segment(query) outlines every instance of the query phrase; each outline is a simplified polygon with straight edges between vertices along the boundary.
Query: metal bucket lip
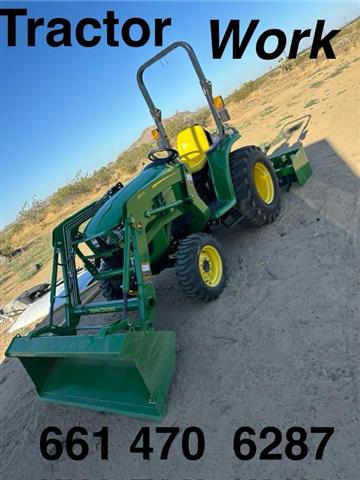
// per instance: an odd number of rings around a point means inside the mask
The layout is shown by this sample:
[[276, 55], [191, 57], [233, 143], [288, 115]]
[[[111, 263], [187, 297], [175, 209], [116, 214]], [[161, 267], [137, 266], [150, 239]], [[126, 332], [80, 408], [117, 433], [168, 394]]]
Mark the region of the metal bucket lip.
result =
[[118, 355], [122, 347], [127, 333], [122, 333], [102, 337], [98, 335], [49, 336], [29, 337], [15, 337], [10, 344], [5, 354], [9, 357], [52, 357], [81, 356], [111, 356]]
[[56, 398], [52, 398], [40, 396], [41, 400], [54, 404], [60, 404], [83, 409], [89, 409], [95, 411], [111, 414], [115, 414], [125, 416], [130, 416], [136, 418], [140, 418], [148, 420], [153, 421], [161, 420], [165, 415], [165, 402], [159, 405], [160, 404], [149, 403], [149, 407], [146, 412], [146, 413], [133, 410], [134, 409], [118, 408], [113, 407], [110, 405], [106, 406], [94, 405], [93, 403], [85, 404], [85, 403], [81, 405], [77, 403], [69, 401], [64, 400], [60, 400]]
[[13, 338], [5, 353], [6, 357], [68, 357], [72, 356], [81, 357], [103, 357], [107, 358], [112, 357], [117, 358], [123, 349], [128, 351], [128, 343], [135, 340], [135, 342], [141, 338], [148, 338], [151, 336], [159, 336], [166, 335], [175, 336], [174, 331], [132, 331], [102, 336], [103, 335], [73, 335], [65, 336], [53, 335], [34, 337], [27, 336], [23, 337], [17, 336]]
[[[134, 331], [105, 335], [86, 335], [23, 337], [14, 337], [6, 353], [7, 357], [17, 357], [26, 369], [35, 386], [40, 398], [45, 401], [126, 415], [154, 420], [161, 419], [165, 413], [165, 402], [175, 366], [175, 331]], [[128, 373], [116, 373], [117, 367], [127, 369]], [[128, 388], [134, 400], [123, 394]], [[85, 393], [93, 389], [94, 394], [89, 396]], [[82, 375], [89, 367], [88, 374]], [[110, 396], [105, 398], [100, 392]], [[146, 395], [139, 393], [143, 389]]]

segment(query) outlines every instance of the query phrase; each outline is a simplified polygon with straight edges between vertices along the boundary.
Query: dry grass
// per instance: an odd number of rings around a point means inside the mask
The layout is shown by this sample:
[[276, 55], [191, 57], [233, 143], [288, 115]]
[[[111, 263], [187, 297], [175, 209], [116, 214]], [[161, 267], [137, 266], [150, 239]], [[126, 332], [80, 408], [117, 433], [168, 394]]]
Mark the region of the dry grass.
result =
[[311, 107], [319, 102], [319, 99], [311, 99], [307, 101], [304, 104], [304, 108], [307, 108]]

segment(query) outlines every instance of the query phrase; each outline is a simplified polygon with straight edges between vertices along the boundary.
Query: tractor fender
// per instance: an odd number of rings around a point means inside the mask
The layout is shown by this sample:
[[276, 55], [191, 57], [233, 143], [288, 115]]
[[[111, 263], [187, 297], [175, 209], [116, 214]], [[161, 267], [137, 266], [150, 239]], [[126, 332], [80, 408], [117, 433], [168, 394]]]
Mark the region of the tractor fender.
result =
[[213, 212], [214, 218], [219, 218], [236, 205], [236, 196], [230, 172], [229, 157], [231, 149], [234, 143], [240, 138], [240, 134], [236, 130], [232, 134], [227, 135], [208, 151], [206, 155], [207, 155], [210, 171], [219, 208]]

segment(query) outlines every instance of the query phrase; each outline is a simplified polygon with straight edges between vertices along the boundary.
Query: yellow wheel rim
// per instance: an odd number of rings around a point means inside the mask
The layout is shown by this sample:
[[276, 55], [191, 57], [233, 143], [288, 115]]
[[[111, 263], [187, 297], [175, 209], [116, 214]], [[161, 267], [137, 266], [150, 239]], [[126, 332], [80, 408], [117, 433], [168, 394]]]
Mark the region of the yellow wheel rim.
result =
[[257, 162], [254, 166], [254, 181], [256, 189], [261, 199], [267, 204], [271, 204], [274, 198], [274, 186], [272, 177], [269, 170], [263, 163]]
[[218, 251], [214, 246], [210, 245], [206, 245], [200, 250], [199, 261], [199, 270], [201, 278], [207, 286], [212, 287], [216, 287], [220, 283], [223, 273], [223, 266], [221, 257]]

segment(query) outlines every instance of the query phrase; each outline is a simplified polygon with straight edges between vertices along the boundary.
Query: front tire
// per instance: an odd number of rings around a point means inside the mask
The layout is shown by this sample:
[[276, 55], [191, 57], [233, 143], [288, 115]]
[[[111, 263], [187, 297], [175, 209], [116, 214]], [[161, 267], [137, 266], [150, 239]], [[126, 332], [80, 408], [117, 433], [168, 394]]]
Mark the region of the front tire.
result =
[[[109, 278], [101, 281], [100, 284], [100, 291], [104, 298], [108, 301], [118, 300], [123, 298], [123, 294], [121, 285], [122, 281], [120, 278]], [[107, 271], [111, 269], [111, 265], [109, 265], [102, 259], [100, 267], [100, 272]]]
[[123, 298], [123, 292], [122, 294], [121, 284], [120, 280], [109, 279], [105, 279], [100, 282], [100, 289], [101, 293], [106, 300], [109, 301], [118, 300]]
[[229, 163], [231, 176], [237, 200], [237, 208], [244, 217], [244, 224], [251, 226], [261, 226], [273, 222], [280, 212], [281, 194], [274, 168], [271, 162], [268, 158], [258, 147], [252, 146], [248, 146], [236, 150], [230, 153]]
[[189, 235], [179, 245], [176, 256], [176, 275], [179, 283], [185, 295], [192, 299], [208, 302], [216, 299], [222, 292], [226, 284], [227, 274], [225, 261], [222, 249], [219, 243], [212, 235], [203, 233]]

